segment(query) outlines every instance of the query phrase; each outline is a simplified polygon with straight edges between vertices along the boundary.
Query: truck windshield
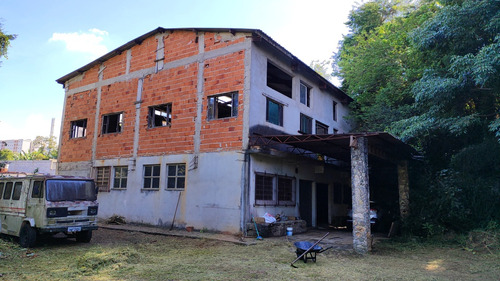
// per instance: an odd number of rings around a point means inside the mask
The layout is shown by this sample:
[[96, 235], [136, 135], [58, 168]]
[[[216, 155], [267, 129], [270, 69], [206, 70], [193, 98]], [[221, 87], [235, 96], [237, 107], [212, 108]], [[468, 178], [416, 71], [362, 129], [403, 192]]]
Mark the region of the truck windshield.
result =
[[97, 196], [95, 186], [93, 181], [85, 180], [62, 180], [59, 179], [55, 180], [46, 180], [46, 197], [48, 201], [93, 201], [97, 200]]

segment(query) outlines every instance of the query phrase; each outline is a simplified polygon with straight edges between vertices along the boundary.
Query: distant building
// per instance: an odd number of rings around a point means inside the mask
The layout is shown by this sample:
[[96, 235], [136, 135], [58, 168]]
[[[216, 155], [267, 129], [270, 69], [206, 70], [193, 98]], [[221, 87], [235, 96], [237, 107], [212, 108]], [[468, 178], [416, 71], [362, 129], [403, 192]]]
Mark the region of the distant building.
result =
[[53, 159], [47, 160], [25, 160], [7, 161], [7, 169], [3, 172], [14, 173], [21, 173], [32, 174], [34, 173], [52, 175], [56, 175], [57, 167], [57, 160]]
[[23, 151], [26, 153], [31, 152], [31, 145], [32, 141], [29, 139], [16, 139], [14, 140], [0, 140], [0, 150], [4, 149], [8, 149], [15, 153], [20, 153]]

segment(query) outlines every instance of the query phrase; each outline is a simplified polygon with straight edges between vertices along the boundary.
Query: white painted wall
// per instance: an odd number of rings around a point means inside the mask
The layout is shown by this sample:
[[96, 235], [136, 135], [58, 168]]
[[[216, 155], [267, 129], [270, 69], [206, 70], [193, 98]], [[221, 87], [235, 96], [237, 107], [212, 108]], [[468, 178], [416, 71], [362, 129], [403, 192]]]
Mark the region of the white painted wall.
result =
[[9, 172], [32, 173], [36, 172], [42, 174], [55, 175], [57, 168], [57, 160], [53, 159], [49, 160], [24, 160], [8, 161], [9, 166], [8, 171]]
[[[198, 160], [198, 167], [194, 169], [193, 156], [189, 154], [146, 157], [137, 158], [135, 170], [129, 169], [127, 188], [123, 190], [117, 190], [113, 189], [109, 192], [100, 192], [98, 196], [99, 208], [99, 217], [104, 219], [116, 214], [126, 217], [131, 222], [150, 224], [167, 227], [171, 225], [179, 195], [180, 199], [175, 221], [175, 227], [193, 226], [197, 229], [222, 230], [238, 233], [240, 225], [240, 206], [243, 154], [237, 152], [201, 153]], [[167, 172], [166, 164], [185, 163], [188, 170], [186, 176], [186, 187], [183, 191], [171, 190], [166, 189]], [[160, 190], [143, 190], [143, 165], [161, 164]], [[114, 166], [127, 165], [128, 160], [120, 159], [108, 159], [110, 160], [98, 161], [101, 166]]]
[[[333, 129], [337, 129], [339, 133], [347, 133], [350, 129], [349, 125], [343, 117], [347, 115], [348, 111], [348, 107], [342, 103], [331, 94], [320, 89], [318, 85], [307, 79], [298, 73], [292, 72], [289, 67], [270, 54], [259, 48], [253, 45], [252, 51], [251, 70], [251, 82], [250, 115], [249, 126], [264, 125], [284, 132], [290, 134], [297, 134], [300, 127], [300, 112], [313, 118], [313, 133], [315, 133], [315, 122], [316, 120], [329, 126], [329, 133], [333, 133]], [[292, 99], [270, 88], [266, 85], [267, 71], [267, 62], [268, 58], [274, 64], [279, 67], [293, 77], [292, 94]], [[284, 104], [283, 127], [266, 122], [266, 98], [269, 97], [280, 103]], [[300, 80], [311, 86], [311, 99], [310, 108], [300, 102]], [[333, 120], [333, 101], [337, 101], [337, 121]]]

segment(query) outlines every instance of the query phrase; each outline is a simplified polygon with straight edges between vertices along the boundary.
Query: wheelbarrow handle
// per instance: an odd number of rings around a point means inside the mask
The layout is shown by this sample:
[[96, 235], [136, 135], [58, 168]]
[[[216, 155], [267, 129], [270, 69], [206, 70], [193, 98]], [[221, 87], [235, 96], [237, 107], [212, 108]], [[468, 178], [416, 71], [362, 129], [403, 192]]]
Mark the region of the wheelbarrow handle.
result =
[[294, 260], [291, 264], [292, 267], [296, 267], [293, 264], [301, 258], [311, 250], [318, 244], [327, 236], [329, 235], [329, 232], [327, 233], [320, 239], [316, 242], [310, 247]]
[[329, 246], [331, 247], [328, 247], [317, 252], [320, 253], [321, 253], [332, 248], [333, 248], [333, 246]]

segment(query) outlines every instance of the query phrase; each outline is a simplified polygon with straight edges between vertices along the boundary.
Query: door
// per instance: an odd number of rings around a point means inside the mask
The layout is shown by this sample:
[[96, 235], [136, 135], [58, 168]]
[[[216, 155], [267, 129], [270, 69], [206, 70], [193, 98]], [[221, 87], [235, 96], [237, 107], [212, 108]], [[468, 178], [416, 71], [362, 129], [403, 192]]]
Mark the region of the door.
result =
[[317, 226], [319, 227], [323, 227], [328, 228], [329, 226], [328, 213], [328, 184], [318, 183], [316, 185], [316, 198], [317, 222]]
[[303, 180], [299, 180], [299, 214], [301, 219], [306, 221], [307, 228], [312, 226], [312, 181]]

